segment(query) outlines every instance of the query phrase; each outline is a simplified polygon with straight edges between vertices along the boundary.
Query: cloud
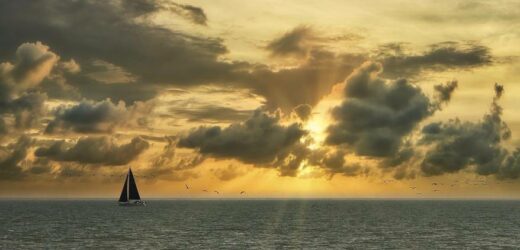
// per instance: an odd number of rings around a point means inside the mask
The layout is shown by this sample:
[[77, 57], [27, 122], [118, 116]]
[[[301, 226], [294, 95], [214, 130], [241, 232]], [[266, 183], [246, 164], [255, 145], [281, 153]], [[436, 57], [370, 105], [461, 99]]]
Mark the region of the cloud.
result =
[[26, 175], [25, 171], [20, 164], [27, 156], [29, 147], [32, 147], [33, 141], [30, 137], [26, 136], [20, 136], [17, 141], [8, 145], [4, 147], [0, 147], [0, 180], [17, 180], [25, 177]]
[[[152, 1], [140, 1], [136, 4], [131, 1], [109, 1], [105, 2], [79, 1], [65, 2], [58, 0], [45, 0], [36, 2], [1, 2], [0, 7], [0, 36], [2, 40], [0, 49], [8, 50], [26, 41], [44, 41], [62, 55], [68, 58], [72, 57], [81, 64], [96, 59], [102, 60], [118, 66], [148, 83], [159, 83], [183, 85], [189, 85], [221, 80], [237, 67], [234, 63], [220, 62], [217, 58], [228, 51], [220, 39], [195, 36], [157, 26], [146, 19], [138, 19], [138, 17], [156, 12], [157, 8]], [[201, 12], [192, 6], [182, 5], [184, 10], [197, 21], [201, 21]], [[25, 16], [18, 15], [20, 9], [24, 10]], [[16, 25], [16, 29], [11, 28]]]
[[85, 164], [114, 165], [124, 165], [129, 163], [134, 160], [149, 147], [149, 143], [139, 137], [134, 137], [130, 143], [118, 145], [113, 138], [104, 136], [102, 137], [82, 137], [75, 143], [71, 144], [64, 141], [57, 141], [46, 147], [40, 147], [35, 152], [35, 156], [40, 157], [45, 157], [54, 161], [75, 162]]
[[287, 32], [280, 37], [276, 38], [269, 43], [265, 48], [270, 52], [272, 56], [288, 56], [305, 57], [308, 53], [311, 48], [310, 42], [316, 37], [312, 29], [306, 26], [298, 26], [292, 30]]
[[10, 110], [14, 114], [15, 118], [15, 127], [19, 129], [29, 128], [35, 126], [39, 124], [39, 119], [45, 114], [45, 110], [44, 103], [47, 99], [47, 95], [37, 92], [32, 92], [28, 93], [25, 93], [20, 97], [12, 101], [9, 105]]
[[458, 82], [455, 80], [453, 80], [448, 82], [444, 85], [440, 84], [441, 85], [435, 85], [434, 87], [435, 92], [436, 90], [437, 98], [440, 103], [447, 102], [450, 100], [452, 95], [454, 91], [458, 86]]
[[489, 48], [483, 45], [470, 42], [464, 43], [450, 42], [437, 43], [429, 46], [429, 49], [420, 53], [411, 53], [407, 52], [403, 44], [396, 43], [383, 46], [379, 49], [379, 54], [375, 59], [381, 61], [385, 68], [383, 75], [391, 78], [398, 77], [414, 77], [426, 71], [444, 71], [454, 69], [469, 69], [489, 65], [494, 61]]
[[303, 121], [304, 121], [308, 120], [311, 115], [312, 111], [312, 106], [311, 106], [307, 104], [303, 104], [296, 106], [293, 110], [293, 112]]
[[210, 105], [206, 105], [199, 107], [195, 108], [179, 107], [174, 107], [170, 108], [171, 112], [180, 117], [186, 117], [189, 122], [234, 122], [243, 120], [249, 117], [253, 112], [253, 110], [239, 110], [232, 108], [220, 106]]
[[48, 46], [46, 46], [39, 42], [34, 43], [22, 43], [16, 50], [14, 63], [6, 62], [0, 64], [0, 103], [7, 103], [18, 97], [22, 93], [37, 86], [45, 77], [47, 77], [59, 59], [57, 55], [50, 51]]
[[266, 101], [266, 108], [270, 110], [275, 110], [279, 108], [286, 113], [290, 113], [293, 108], [301, 104], [315, 105], [326, 95], [330, 93], [333, 85], [342, 81], [357, 67], [366, 60], [365, 55], [359, 54], [336, 54], [329, 51], [318, 49], [314, 49], [309, 52], [308, 58], [299, 66], [292, 68], [287, 68], [276, 71], [264, 66], [260, 66], [254, 69], [243, 81], [242, 87], [252, 89], [253, 93], [265, 97]]
[[190, 5], [181, 4], [169, 1], [153, 0], [124, 0], [121, 7], [132, 16], [146, 16], [155, 14], [161, 10], [169, 11], [178, 15], [190, 21], [195, 24], [202, 25], [207, 25], [207, 16], [202, 8]]
[[[437, 95], [441, 100], [432, 100], [423, 93], [421, 89], [410, 83], [405, 79], [393, 80], [388, 80], [378, 77], [382, 70], [382, 66], [378, 63], [366, 62], [352, 73], [346, 80], [345, 91], [345, 98], [341, 105], [334, 107], [331, 112], [335, 123], [328, 127], [326, 143], [330, 145], [346, 145], [358, 155], [376, 157], [389, 157], [398, 153], [401, 148], [404, 139], [415, 129], [419, 122], [432, 115], [439, 107], [438, 101], [447, 102], [451, 94], [446, 93]], [[442, 87], [436, 87], [437, 91], [451, 92], [455, 89], [448, 87], [452, 83]]]
[[8, 130], [3, 117], [1, 116], [0, 115], [0, 138], [2, 138], [1, 136], [7, 134]]
[[287, 126], [279, 124], [279, 117], [270, 115], [259, 110], [256, 110], [251, 118], [241, 123], [236, 123], [224, 128], [217, 126], [210, 127], [202, 126], [193, 130], [187, 135], [179, 139], [178, 147], [182, 147], [198, 149], [201, 154], [211, 156], [217, 158], [233, 158], [249, 164], [260, 165], [268, 165], [285, 158], [290, 151], [298, 144], [300, 140], [306, 133], [299, 124], [294, 123]]
[[164, 8], [169, 10], [191, 21], [195, 24], [206, 26], [207, 24], [207, 17], [203, 9], [202, 8], [191, 5], [180, 4], [171, 2], [170, 4], [165, 6]]
[[193, 168], [197, 166], [202, 163], [206, 159], [202, 155], [194, 154], [196, 155], [191, 154], [187, 156], [176, 153], [177, 140], [172, 137], [165, 137], [167, 143], [164, 147], [160, 155], [152, 159], [152, 169], [160, 170], [160, 172], [167, 172], [162, 170], [166, 168], [173, 170], [185, 170]]
[[220, 180], [223, 181], [229, 181], [234, 179], [244, 174], [244, 173], [239, 167], [231, 164], [224, 168], [220, 168], [212, 169], [213, 174]]
[[315, 165], [320, 167], [326, 171], [330, 176], [331, 179], [335, 174], [341, 174], [345, 176], [356, 176], [362, 173], [362, 167], [357, 164], [346, 163], [345, 157], [347, 153], [341, 149], [337, 149], [332, 151], [323, 150], [312, 152], [309, 158], [311, 165]]
[[36, 91], [37, 86], [41, 83], [44, 78], [48, 77], [51, 71], [57, 63], [59, 58], [56, 54], [50, 51], [48, 47], [39, 42], [34, 43], [24, 43], [17, 48], [14, 63], [6, 62], [0, 63], [0, 114], [12, 114], [15, 118], [15, 128], [22, 129], [30, 127], [38, 123], [40, 117], [44, 114], [45, 110], [43, 105], [47, 98], [45, 94]]
[[474, 171], [480, 175], [496, 175], [502, 178], [517, 178], [520, 174], [520, 169], [517, 158], [519, 154], [515, 151], [512, 155], [500, 144], [511, 137], [511, 132], [507, 125], [501, 118], [502, 113], [502, 109], [497, 102], [503, 91], [503, 87], [497, 84], [495, 87], [495, 94], [489, 113], [485, 115], [481, 121], [477, 122], [462, 122], [457, 119], [446, 122], [439, 122], [431, 123], [423, 127], [422, 132], [422, 137], [419, 144], [430, 146], [421, 164], [421, 170], [427, 176], [441, 175], [447, 173], [454, 173], [474, 165]]
[[55, 133], [58, 131], [66, 132], [71, 130], [80, 133], [89, 133], [112, 132], [115, 127], [125, 125], [133, 121], [139, 125], [146, 125], [144, 114], [149, 114], [151, 103], [137, 103], [127, 108], [123, 102], [119, 102], [117, 105], [108, 100], [97, 102], [85, 100], [71, 107], [63, 106], [59, 107], [55, 113], [55, 118], [47, 125], [45, 133]]

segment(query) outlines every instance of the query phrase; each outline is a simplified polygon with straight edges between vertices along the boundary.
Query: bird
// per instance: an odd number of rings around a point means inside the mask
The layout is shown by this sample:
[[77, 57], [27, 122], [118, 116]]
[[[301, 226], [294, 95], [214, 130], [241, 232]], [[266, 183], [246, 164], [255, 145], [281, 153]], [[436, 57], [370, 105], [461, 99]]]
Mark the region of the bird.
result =
[[412, 189], [416, 189], [418, 187], [412, 186], [408, 188]]
[[217, 194], [218, 194], [220, 193], [216, 190], [213, 191]]
[[439, 192], [441, 190], [435, 189], [434, 188], [433, 192]]
[[439, 183], [434, 183], [436, 182], [432, 183], [432, 185], [437, 186], [438, 184]]
[[241, 195], [246, 193], [244, 192], [246, 191], [241, 191], [240, 193]]
[[208, 190], [204, 189], [205, 190], [201, 190], [204, 192], [208, 192]]
[[186, 189], [190, 190], [189, 189], [189, 187], [186, 183], [185, 185]]

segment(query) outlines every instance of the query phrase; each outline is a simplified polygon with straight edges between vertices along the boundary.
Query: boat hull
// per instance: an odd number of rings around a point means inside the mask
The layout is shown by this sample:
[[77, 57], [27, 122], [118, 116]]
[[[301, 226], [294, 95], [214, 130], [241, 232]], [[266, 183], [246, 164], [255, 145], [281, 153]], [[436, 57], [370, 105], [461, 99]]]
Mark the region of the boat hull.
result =
[[146, 206], [146, 202], [139, 200], [137, 201], [120, 202], [119, 201], [119, 206]]

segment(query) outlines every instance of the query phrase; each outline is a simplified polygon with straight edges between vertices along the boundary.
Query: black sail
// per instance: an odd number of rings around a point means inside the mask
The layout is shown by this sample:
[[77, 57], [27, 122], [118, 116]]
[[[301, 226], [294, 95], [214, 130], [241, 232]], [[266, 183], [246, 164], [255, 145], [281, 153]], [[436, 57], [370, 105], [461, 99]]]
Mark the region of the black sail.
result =
[[128, 174], [127, 177], [126, 176], [125, 181], [122, 192], [121, 193], [119, 200], [119, 202], [127, 202], [128, 200], [128, 190], [127, 186], [128, 182]]
[[140, 200], [140, 196], [135, 182], [134, 177], [130, 168], [129, 173], [129, 199], [132, 200]]

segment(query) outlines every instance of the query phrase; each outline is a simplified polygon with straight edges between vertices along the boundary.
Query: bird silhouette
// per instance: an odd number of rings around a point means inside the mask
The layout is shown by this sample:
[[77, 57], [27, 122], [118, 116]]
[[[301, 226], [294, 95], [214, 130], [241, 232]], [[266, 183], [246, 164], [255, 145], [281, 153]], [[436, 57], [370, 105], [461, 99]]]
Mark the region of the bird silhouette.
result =
[[188, 185], [186, 183], [185, 185], [186, 189], [189, 190], [190, 189]]
[[216, 190], [213, 191], [217, 194], [218, 194], [220, 193]]
[[244, 192], [246, 191], [241, 191], [240, 193], [241, 195], [246, 193]]
[[417, 188], [418, 187], [412, 186], [410, 187], [409, 188], [413, 190]]
[[205, 190], [201, 190], [204, 192], [208, 192], [208, 190], [204, 189]]

